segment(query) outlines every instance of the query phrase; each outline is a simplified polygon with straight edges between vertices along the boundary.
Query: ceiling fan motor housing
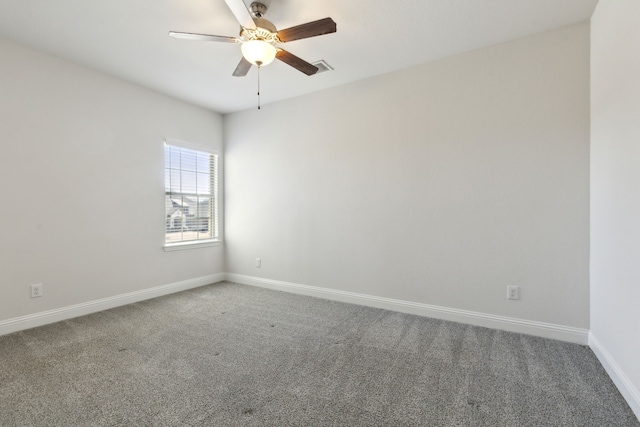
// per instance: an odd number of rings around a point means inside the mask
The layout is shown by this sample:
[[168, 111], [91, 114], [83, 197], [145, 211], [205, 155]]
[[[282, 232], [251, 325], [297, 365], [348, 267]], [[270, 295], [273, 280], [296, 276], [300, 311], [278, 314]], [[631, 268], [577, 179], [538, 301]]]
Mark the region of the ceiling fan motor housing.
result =
[[255, 22], [257, 27], [260, 28], [265, 29], [272, 33], [277, 33], [277, 30], [274, 24], [267, 20], [263, 18], [257, 18], [253, 20]]
[[[240, 35], [243, 43], [252, 40], [258, 40], [266, 42], [272, 45], [275, 45], [282, 42], [277, 35], [277, 29], [273, 23], [263, 18], [252, 18], [256, 25], [255, 29], [241, 27]], [[261, 5], [258, 3], [253, 3], [252, 6], [257, 5]]]
[[265, 19], [254, 19], [256, 25], [256, 29], [242, 28], [240, 34], [242, 41], [257, 40], [261, 40], [271, 44], [281, 43], [277, 35], [277, 30], [275, 26], [269, 21]]

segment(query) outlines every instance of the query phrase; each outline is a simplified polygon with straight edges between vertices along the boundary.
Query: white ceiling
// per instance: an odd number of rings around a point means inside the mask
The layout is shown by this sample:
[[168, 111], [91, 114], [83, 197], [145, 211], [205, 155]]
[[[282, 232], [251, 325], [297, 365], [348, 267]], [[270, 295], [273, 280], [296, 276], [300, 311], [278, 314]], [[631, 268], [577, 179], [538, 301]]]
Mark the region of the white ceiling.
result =
[[[227, 113], [256, 107], [257, 74], [255, 67], [243, 79], [231, 76], [241, 56], [239, 45], [233, 44], [179, 40], [168, 37], [168, 31], [175, 31], [236, 36], [240, 27], [223, 0], [0, 0], [0, 36], [4, 37], [221, 113]], [[422, 63], [589, 19], [599, 0], [317, 0], [262, 0], [270, 8], [265, 16], [280, 29], [327, 17], [337, 22], [337, 33], [288, 43], [284, 48], [309, 62], [325, 59], [336, 70], [308, 77], [278, 60], [261, 70], [262, 105]]]

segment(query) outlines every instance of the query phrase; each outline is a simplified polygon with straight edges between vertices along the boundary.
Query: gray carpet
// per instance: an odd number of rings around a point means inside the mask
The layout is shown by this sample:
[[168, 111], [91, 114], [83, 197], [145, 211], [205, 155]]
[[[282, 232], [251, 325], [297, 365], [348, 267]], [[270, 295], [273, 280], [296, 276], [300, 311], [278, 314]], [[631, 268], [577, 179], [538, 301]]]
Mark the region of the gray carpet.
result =
[[228, 283], [221, 283], [0, 337], [0, 426], [407, 426], [640, 426], [639, 423], [589, 348], [556, 341]]

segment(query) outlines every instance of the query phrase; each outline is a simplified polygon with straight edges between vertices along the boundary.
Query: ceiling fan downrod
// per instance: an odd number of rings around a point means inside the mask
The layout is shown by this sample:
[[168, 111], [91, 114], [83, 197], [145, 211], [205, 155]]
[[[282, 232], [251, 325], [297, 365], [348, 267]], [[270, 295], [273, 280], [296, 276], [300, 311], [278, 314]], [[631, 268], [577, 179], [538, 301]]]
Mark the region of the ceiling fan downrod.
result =
[[259, 19], [263, 17], [267, 10], [267, 6], [262, 3], [258, 2], [252, 2], [250, 6], [250, 10], [253, 17]]

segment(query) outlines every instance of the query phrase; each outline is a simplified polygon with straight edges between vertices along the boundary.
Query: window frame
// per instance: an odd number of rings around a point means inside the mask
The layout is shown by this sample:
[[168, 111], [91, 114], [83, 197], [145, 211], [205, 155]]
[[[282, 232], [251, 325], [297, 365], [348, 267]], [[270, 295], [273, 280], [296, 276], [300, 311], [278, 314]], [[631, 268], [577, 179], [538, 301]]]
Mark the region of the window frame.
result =
[[[163, 247], [164, 251], [174, 251], [200, 248], [218, 246], [222, 240], [220, 226], [220, 212], [219, 193], [220, 171], [220, 156], [218, 150], [213, 149], [205, 146], [172, 139], [165, 139], [163, 145], [163, 157], [164, 197], [163, 196], [165, 217], [163, 224], [164, 229], [163, 234]], [[208, 195], [213, 199], [213, 210], [211, 214], [212, 227], [214, 228], [215, 237], [205, 239], [171, 242], [167, 242], [167, 237], [166, 201], [167, 194], [166, 183], [166, 172], [167, 168], [165, 156], [166, 146], [170, 146], [205, 153], [214, 156], [215, 161], [214, 174], [212, 178], [212, 186]]]

